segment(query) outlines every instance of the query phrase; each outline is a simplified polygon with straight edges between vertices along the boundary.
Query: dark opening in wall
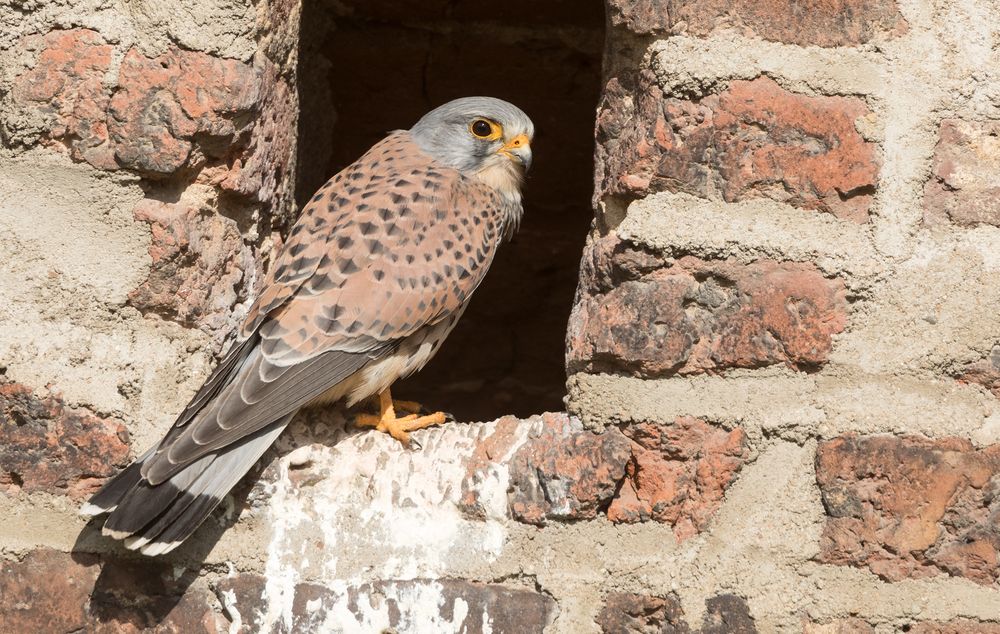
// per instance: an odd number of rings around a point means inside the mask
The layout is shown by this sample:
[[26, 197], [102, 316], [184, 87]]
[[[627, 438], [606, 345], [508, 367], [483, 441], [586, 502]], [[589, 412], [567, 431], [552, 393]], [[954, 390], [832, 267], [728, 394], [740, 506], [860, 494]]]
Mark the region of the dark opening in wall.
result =
[[535, 121], [534, 166], [525, 187], [525, 216], [517, 238], [503, 247], [466, 313], [437, 356], [421, 373], [394, 387], [394, 397], [421, 400], [427, 407], [451, 412], [461, 420], [488, 420], [504, 414], [526, 415], [561, 408], [565, 390], [564, 343], [566, 325], [575, 290], [580, 255], [591, 217], [593, 126], [600, 85], [604, 30], [602, 0], [512, 0], [502, 3], [454, 0], [306, 0], [302, 20], [303, 41], [300, 51], [300, 204], [329, 177], [350, 163], [393, 128], [408, 128], [425, 112], [455, 97], [489, 94], [519, 105]]

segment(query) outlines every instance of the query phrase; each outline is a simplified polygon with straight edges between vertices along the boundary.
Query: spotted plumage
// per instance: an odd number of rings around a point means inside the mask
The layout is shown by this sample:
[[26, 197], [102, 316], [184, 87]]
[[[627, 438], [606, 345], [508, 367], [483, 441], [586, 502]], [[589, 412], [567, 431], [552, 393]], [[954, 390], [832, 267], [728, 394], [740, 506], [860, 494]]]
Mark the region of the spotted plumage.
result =
[[350, 404], [378, 395], [382, 414], [372, 424], [405, 442], [408, 430], [441, 422], [443, 415], [396, 417], [388, 391], [394, 381], [420, 369], [430, 359], [456, 323], [486, 273], [503, 238], [513, 234], [521, 215], [520, 181], [530, 164], [531, 121], [520, 110], [500, 100], [479, 97], [457, 100], [430, 112], [410, 130], [393, 132], [323, 186], [305, 206], [239, 332], [239, 338], [163, 439], [94, 496], [82, 511], [89, 515], [110, 512], [102, 530], [133, 548], [152, 555], [168, 552], [188, 537], [268, 447], [300, 408], [315, 403], [343, 400]]

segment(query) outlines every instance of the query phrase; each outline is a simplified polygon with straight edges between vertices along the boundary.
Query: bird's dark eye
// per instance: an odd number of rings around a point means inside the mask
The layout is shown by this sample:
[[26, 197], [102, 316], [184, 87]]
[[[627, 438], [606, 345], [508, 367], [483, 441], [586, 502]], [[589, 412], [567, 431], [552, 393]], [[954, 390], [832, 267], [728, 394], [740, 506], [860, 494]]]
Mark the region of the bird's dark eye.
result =
[[500, 135], [497, 134], [499, 126], [485, 119], [475, 119], [470, 126], [471, 132], [477, 137], [485, 139], [496, 138]]

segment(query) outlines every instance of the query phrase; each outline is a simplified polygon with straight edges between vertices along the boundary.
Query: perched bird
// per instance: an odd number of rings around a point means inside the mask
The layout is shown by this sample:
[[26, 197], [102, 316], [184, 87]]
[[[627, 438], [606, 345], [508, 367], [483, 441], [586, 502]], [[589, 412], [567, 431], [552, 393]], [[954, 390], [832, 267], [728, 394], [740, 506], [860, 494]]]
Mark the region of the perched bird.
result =
[[522, 212], [521, 184], [531, 162], [532, 122], [520, 109], [504, 101], [481, 96], [454, 100], [426, 114], [409, 130], [396, 130], [327, 182], [303, 209], [230, 350], [162, 439], [93, 496], [80, 512], [88, 517], [108, 512], [102, 532], [147, 555], [169, 553], [193, 532], [262, 455], [301, 407], [344, 400], [349, 406], [377, 395], [381, 414], [358, 419], [407, 444], [409, 431], [444, 422], [444, 413], [396, 416], [396, 409], [419, 409], [393, 402], [389, 389], [395, 381], [424, 367], [456, 324], [489, 267], [502, 240], [516, 231]]

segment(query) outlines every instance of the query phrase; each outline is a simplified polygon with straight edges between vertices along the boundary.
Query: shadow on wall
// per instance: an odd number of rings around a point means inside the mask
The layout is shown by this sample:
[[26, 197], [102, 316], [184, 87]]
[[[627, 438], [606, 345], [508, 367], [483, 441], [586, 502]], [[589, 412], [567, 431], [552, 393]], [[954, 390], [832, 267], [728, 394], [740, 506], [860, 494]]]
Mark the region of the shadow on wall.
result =
[[564, 353], [565, 329], [576, 286], [579, 259], [591, 218], [593, 123], [600, 85], [604, 30], [603, 3], [599, 0], [514, 0], [503, 4], [457, 1], [307, 0], [304, 7], [300, 73], [301, 112], [298, 198], [301, 204], [330, 176], [349, 164], [393, 128], [408, 128], [427, 111], [451, 99], [471, 95], [490, 95], [508, 100], [523, 108], [536, 123], [535, 165], [526, 185], [525, 217], [515, 242], [505, 246], [456, 330], [426, 370], [399, 385], [398, 397], [420, 400], [430, 408], [447, 410], [461, 420], [489, 420], [504, 414], [526, 415], [547, 410], [561, 410], [565, 386]]

